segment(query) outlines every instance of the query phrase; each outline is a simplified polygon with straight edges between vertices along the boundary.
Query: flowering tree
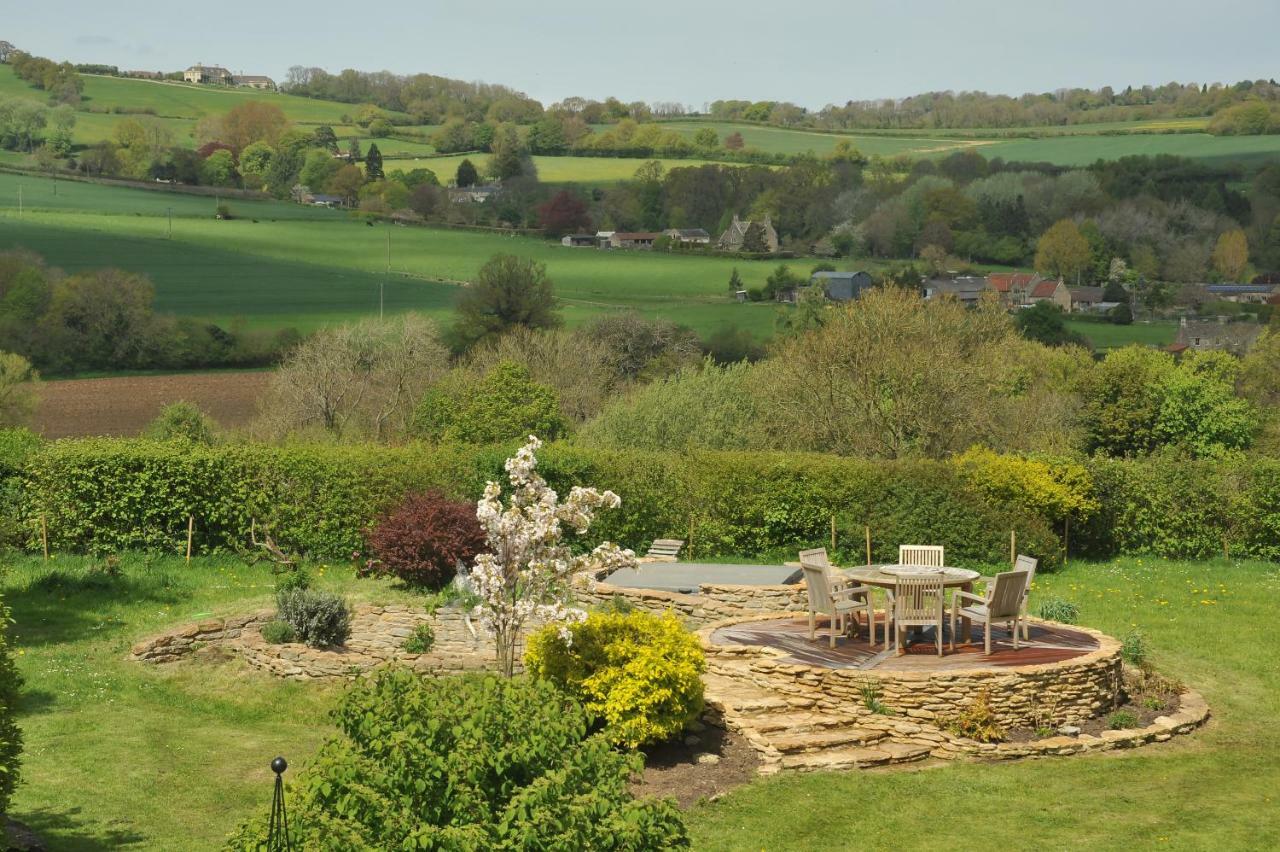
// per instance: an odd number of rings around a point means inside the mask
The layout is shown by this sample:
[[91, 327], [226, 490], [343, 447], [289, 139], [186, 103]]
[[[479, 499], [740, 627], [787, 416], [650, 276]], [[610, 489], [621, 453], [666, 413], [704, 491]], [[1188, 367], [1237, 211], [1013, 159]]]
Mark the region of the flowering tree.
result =
[[516, 650], [521, 633], [529, 619], [560, 623], [581, 620], [586, 614], [569, 606], [571, 576], [586, 570], [610, 570], [635, 566], [635, 554], [606, 541], [587, 554], [575, 555], [563, 541], [566, 526], [575, 534], [585, 533], [600, 508], [618, 508], [622, 500], [613, 492], [575, 486], [563, 502], [536, 472], [536, 452], [543, 443], [531, 435], [525, 445], [504, 465], [512, 488], [504, 506], [500, 484], [489, 481], [477, 506], [477, 517], [485, 533], [488, 552], [478, 555], [470, 574], [471, 584], [480, 600], [474, 611], [495, 640], [499, 670], [508, 677], [513, 674]]

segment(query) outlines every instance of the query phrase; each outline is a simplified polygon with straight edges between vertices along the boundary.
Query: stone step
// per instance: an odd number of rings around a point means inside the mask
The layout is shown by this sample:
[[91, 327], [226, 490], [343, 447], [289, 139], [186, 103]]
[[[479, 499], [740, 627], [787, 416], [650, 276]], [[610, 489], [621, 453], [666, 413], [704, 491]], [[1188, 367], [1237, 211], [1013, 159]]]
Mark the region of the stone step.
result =
[[851, 727], [856, 726], [857, 716], [840, 714], [801, 712], [791, 712], [775, 713], [753, 717], [747, 723], [750, 727], [764, 734], [783, 732], [791, 734], [800, 734], [831, 729]]
[[811, 752], [839, 747], [864, 746], [880, 743], [888, 738], [886, 733], [852, 727], [841, 727], [812, 732], [767, 737], [768, 743], [781, 754]]
[[928, 748], [916, 746], [904, 746], [894, 743], [884, 743], [868, 748], [854, 748], [830, 749], [818, 752], [799, 753], [783, 755], [778, 765], [783, 769], [795, 771], [813, 771], [858, 769], [902, 763], [925, 759], [929, 754]]

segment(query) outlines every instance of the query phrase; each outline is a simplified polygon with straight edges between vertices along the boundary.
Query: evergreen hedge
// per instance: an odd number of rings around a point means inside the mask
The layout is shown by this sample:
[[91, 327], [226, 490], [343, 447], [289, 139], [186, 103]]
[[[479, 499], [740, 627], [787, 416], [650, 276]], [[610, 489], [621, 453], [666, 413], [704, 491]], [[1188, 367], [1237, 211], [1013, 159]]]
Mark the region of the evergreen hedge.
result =
[[[562, 494], [577, 483], [611, 489], [624, 498], [621, 510], [603, 515], [582, 545], [608, 539], [639, 549], [658, 537], [690, 538], [692, 559], [733, 554], [792, 559], [797, 548], [830, 544], [832, 516], [837, 524], [837, 558], [848, 563], [864, 559], [864, 527], [871, 528], [874, 560], [893, 560], [899, 543], [943, 542], [956, 563], [983, 566], [1007, 565], [1010, 530], [1017, 530], [1019, 550], [1037, 556], [1047, 568], [1060, 561], [1063, 535], [1069, 529], [1071, 554], [1102, 557], [1127, 552], [1198, 558], [1224, 553], [1280, 561], [1280, 460], [1270, 458], [1200, 461], [1162, 455], [1140, 460], [1030, 461], [991, 454], [966, 454], [962, 463], [926, 460], [880, 461], [801, 453], [700, 452], [671, 453], [592, 449], [562, 443], [549, 445], [539, 454], [540, 472]], [[39, 518], [45, 516], [52, 549], [104, 553], [135, 549], [181, 552], [185, 547], [188, 515], [195, 518], [197, 552], [247, 547], [251, 521], [268, 527], [278, 544], [316, 559], [343, 559], [364, 551], [369, 524], [411, 492], [435, 489], [454, 499], [475, 500], [489, 478], [504, 482], [503, 462], [513, 448], [415, 444], [402, 447], [232, 444], [212, 447], [145, 440], [89, 439], [24, 446], [5, 468], [7, 505], [29, 548], [39, 547]], [[1085, 507], [1064, 518], [1062, 506]]]

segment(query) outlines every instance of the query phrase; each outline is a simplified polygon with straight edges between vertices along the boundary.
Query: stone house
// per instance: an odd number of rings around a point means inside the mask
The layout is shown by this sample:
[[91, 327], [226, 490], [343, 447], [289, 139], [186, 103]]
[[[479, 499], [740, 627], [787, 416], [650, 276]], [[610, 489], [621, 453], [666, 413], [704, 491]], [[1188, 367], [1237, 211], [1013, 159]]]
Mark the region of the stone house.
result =
[[1182, 317], [1174, 344], [1168, 347], [1170, 351], [1178, 353], [1189, 349], [1195, 351], [1225, 351], [1238, 356], [1243, 356], [1251, 347], [1264, 328], [1261, 324], [1246, 322], [1228, 322], [1223, 318], [1212, 320], [1189, 320]]
[[1085, 312], [1095, 309], [1097, 305], [1104, 301], [1104, 288], [1099, 286], [1068, 287], [1071, 301], [1070, 310], [1074, 312]]
[[990, 288], [996, 292], [1004, 305], [1009, 308], [1027, 307], [1045, 301], [1051, 302], [1065, 311], [1071, 311], [1071, 293], [1061, 279], [1046, 279], [1036, 273], [993, 273], [987, 277]]
[[616, 249], [652, 249], [655, 241], [664, 235], [660, 232], [614, 232], [609, 239], [609, 247]]
[[233, 85], [240, 87], [246, 87], [266, 91], [275, 91], [277, 87], [275, 82], [270, 77], [259, 75], [238, 75], [233, 77]]
[[203, 84], [232, 85], [233, 76], [227, 69], [220, 66], [205, 66], [201, 64], [195, 64], [184, 71], [183, 78], [185, 82]]
[[763, 240], [768, 253], [777, 253], [779, 246], [778, 235], [771, 222], [771, 217], [766, 215], [762, 221], [758, 223], [748, 220], [742, 220], [735, 214], [732, 222], [716, 243], [719, 250], [738, 252], [746, 250], [744, 244], [748, 231], [752, 225], [760, 225], [763, 230]]
[[688, 244], [705, 245], [711, 243], [711, 236], [706, 230], [699, 228], [671, 228], [663, 230], [663, 234], [671, 238], [673, 242]]

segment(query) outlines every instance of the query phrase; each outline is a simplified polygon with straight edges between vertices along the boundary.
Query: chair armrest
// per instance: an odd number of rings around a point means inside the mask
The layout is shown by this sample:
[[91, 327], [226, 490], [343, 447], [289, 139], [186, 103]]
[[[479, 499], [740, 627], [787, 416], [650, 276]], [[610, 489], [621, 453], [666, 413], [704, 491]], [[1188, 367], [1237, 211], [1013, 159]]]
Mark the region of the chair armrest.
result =
[[982, 596], [960, 590], [956, 590], [953, 596], [953, 603], [958, 605], [962, 598], [970, 600], [979, 603], [986, 603], [986, 598]]
[[871, 591], [870, 587], [864, 586], [845, 586], [841, 584], [833, 584], [830, 588], [830, 594], [835, 598], [853, 597], [859, 595], [865, 595]]

